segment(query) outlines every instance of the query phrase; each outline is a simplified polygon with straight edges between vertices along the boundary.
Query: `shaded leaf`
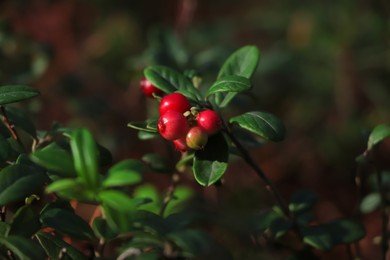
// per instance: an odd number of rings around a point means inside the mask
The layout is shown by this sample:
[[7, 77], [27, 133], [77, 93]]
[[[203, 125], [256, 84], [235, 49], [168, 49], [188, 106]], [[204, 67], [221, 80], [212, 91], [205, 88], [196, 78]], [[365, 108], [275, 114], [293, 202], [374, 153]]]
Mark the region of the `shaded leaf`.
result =
[[92, 230], [88, 224], [79, 216], [74, 213], [64, 209], [58, 208], [49, 208], [41, 212], [40, 219], [41, 223], [46, 226], [53, 228], [57, 231], [63, 234], [68, 235], [75, 238], [89, 240], [94, 239], [94, 235]]
[[146, 122], [129, 122], [127, 125], [127, 127], [135, 129], [141, 131], [152, 133], [157, 133], [157, 129], [156, 128], [152, 128], [151, 125]]
[[200, 256], [209, 253], [212, 249], [213, 245], [213, 241], [209, 235], [209, 234], [204, 231], [200, 230], [190, 229], [183, 230], [172, 232], [166, 236], [184, 251], [182, 253], [184, 257], [191, 257]]
[[168, 159], [166, 159], [160, 155], [156, 154], [145, 154], [142, 158], [143, 161], [154, 171], [164, 173], [171, 173], [173, 170], [172, 166], [170, 166], [167, 160]]
[[276, 218], [271, 224], [269, 228], [270, 228], [270, 230], [276, 239], [283, 236], [284, 235], [292, 228], [292, 222], [283, 218]]
[[264, 112], [255, 111], [251, 112], [248, 112], [238, 116], [230, 118], [229, 123], [237, 123], [241, 127], [268, 140], [275, 141], [280, 141], [284, 139], [285, 133], [285, 128], [282, 122], [278, 118], [271, 114]]
[[48, 233], [43, 232], [39, 232], [36, 236], [43, 249], [44, 249], [46, 253], [50, 258], [51, 259], [58, 259], [61, 254], [62, 256], [61, 260], [62, 259], [67, 260], [83, 260], [88, 258], [79, 251], [61, 239]]
[[38, 213], [34, 211], [33, 207], [30, 205], [25, 205], [21, 207], [20, 207], [13, 216], [11, 222], [9, 231], [9, 235], [13, 235], [22, 236], [28, 238], [35, 234], [37, 232], [38, 232], [41, 227], [41, 225], [39, 221], [39, 215]]
[[301, 229], [301, 231], [303, 238], [303, 242], [315, 248], [322, 250], [329, 250], [332, 248], [333, 244], [332, 238], [325, 227], [323, 226], [316, 226], [312, 227], [306, 227]]
[[346, 219], [339, 219], [327, 223], [326, 228], [332, 237], [333, 243], [336, 244], [346, 244], [356, 242], [363, 238], [364, 237], [366, 233], [364, 228], [362, 224], [358, 222], [352, 220]]
[[37, 96], [40, 92], [35, 89], [27, 86], [21, 85], [12, 85], [10, 86], [1, 86], [0, 89], [0, 105], [3, 105], [17, 102], [32, 98], [33, 97]]
[[35, 136], [37, 135], [35, 126], [30, 117], [23, 111], [17, 108], [9, 106], [5, 106], [5, 111], [8, 117], [11, 124], [16, 126], [16, 130], [21, 129], [33, 137], [37, 137]]
[[105, 240], [109, 240], [112, 239], [117, 236], [117, 233], [113, 230], [110, 227], [105, 219], [101, 218], [95, 218], [92, 227], [94, 232], [97, 237], [102, 238]]
[[0, 162], [3, 162], [7, 160], [10, 154], [10, 151], [11, 149], [10, 145], [4, 137], [0, 135]]
[[0, 245], [1, 245], [7, 248], [11, 251], [12, 251], [15, 256], [20, 259], [27, 260], [45, 259], [45, 255], [42, 249], [35, 243], [31, 240], [23, 237], [17, 236], [9, 236], [5, 238], [4, 237], [0, 237]]
[[193, 163], [193, 168], [194, 176], [198, 183], [204, 186], [210, 186], [221, 178], [227, 169], [228, 163], [229, 152], [227, 143], [223, 135], [220, 133], [210, 137], [204, 149], [196, 151]]
[[295, 212], [303, 212], [309, 210], [315, 203], [318, 199], [317, 195], [311, 192], [302, 190], [294, 193], [293, 193], [289, 206], [290, 211]]

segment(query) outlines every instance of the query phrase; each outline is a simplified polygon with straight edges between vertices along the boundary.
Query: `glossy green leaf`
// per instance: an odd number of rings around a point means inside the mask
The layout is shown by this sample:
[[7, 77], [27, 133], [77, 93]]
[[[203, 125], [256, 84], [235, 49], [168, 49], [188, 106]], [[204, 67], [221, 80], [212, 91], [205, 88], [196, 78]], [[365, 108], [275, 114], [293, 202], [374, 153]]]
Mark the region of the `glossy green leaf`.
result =
[[31, 160], [41, 166], [46, 168], [51, 171], [55, 171], [56, 172], [61, 173], [61, 176], [66, 177], [75, 177], [76, 173], [72, 156], [69, 152], [61, 148], [58, 144], [53, 143], [40, 150], [34, 151], [30, 156]]
[[64, 241], [60, 238], [51, 234], [43, 232], [38, 232], [40, 233], [37, 233], [36, 237], [42, 247], [43, 248], [50, 259], [59, 259], [61, 255], [63, 257], [60, 259], [69, 260], [84, 260], [89, 259], [79, 251]]
[[72, 237], [80, 239], [89, 240], [94, 239], [94, 235], [92, 230], [88, 224], [79, 216], [74, 213], [64, 209], [58, 208], [51, 208], [43, 210], [40, 216], [40, 220], [43, 225], [49, 227], [53, 228], [57, 231], [63, 234], [68, 235]]
[[45, 254], [43, 250], [35, 243], [31, 240], [23, 237], [17, 236], [9, 236], [5, 238], [4, 237], [0, 237], [0, 245], [5, 247], [9, 249], [18, 259], [29, 260], [45, 259]]
[[232, 53], [222, 66], [218, 74], [218, 79], [228, 75], [235, 75], [244, 77], [249, 78], [254, 74], [258, 65], [260, 58], [260, 54], [258, 48], [255, 46], [248, 45], [243, 47]]
[[363, 238], [366, 234], [364, 227], [361, 223], [352, 220], [346, 219], [339, 219], [330, 222], [326, 224], [326, 228], [330, 234], [332, 238], [333, 243], [336, 244], [346, 244], [356, 242]]
[[47, 186], [46, 191], [48, 193], [56, 193], [61, 197], [67, 199], [75, 199], [83, 201], [90, 202], [96, 201], [96, 195], [94, 191], [89, 189], [86, 187], [84, 182], [79, 179], [60, 179], [56, 181]]
[[324, 250], [329, 250], [332, 248], [333, 244], [332, 238], [325, 227], [323, 226], [315, 226], [311, 227], [306, 227], [300, 230], [303, 237], [303, 242], [317, 249]]
[[147, 132], [143, 131], [139, 131], [138, 134], [138, 138], [141, 140], [147, 140], [154, 139], [159, 137], [161, 136], [157, 133]]
[[99, 198], [105, 205], [109, 205], [112, 208], [119, 211], [127, 211], [127, 212], [135, 210], [138, 205], [139, 205], [139, 200], [131, 198], [124, 193], [119, 191], [113, 190], [104, 190], [99, 193]]
[[228, 163], [229, 152], [227, 143], [223, 135], [220, 133], [209, 138], [208, 142], [203, 150], [196, 151], [193, 163], [193, 168], [194, 176], [198, 183], [204, 186], [209, 186], [213, 184], [221, 178], [227, 169]]
[[250, 80], [246, 78], [241, 76], [232, 75], [228, 75], [219, 79], [209, 88], [207, 92], [206, 97], [216, 93], [223, 92], [242, 92], [247, 91], [251, 88], [251, 84]]
[[283, 140], [285, 135], [285, 128], [282, 122], [278, 118], [271, 114], [264, 112], [255, 111], [251, 112], [248, 112], [238, 116], [230, 118], [229, 122], [238, 124], [242, 128], [247, 130], [264, 138], [265, 139], [277, 142]]
[[367, 146], [367, 150], [370, 150], [376, 145], [385, 139], [389, 137], [390, 137], [390, 125], [387, 125], [383, 124], [375, 127], [371, 133], [370, 133]]
[[38, 95], [39, 95], [39, 91], [33, 88], [27, 86], [21, 85], [13, 85], [9, 86], [0, 86], [0, 105], [3, 105], [17, 102], [32, 98]]
[[289, 206], [290, 211], [295, 212], [303, 212], [309, 210], [314, 204], [318, 199], [317, 195], [311, 192], [302, 190], [294, 193], [293, 193]]
[[102, 238], [105, 240], [109, 240], [115, 238], [117, 235], [117, 233], [113, 230], [111, 228], [108, 224], [106, 220], [102, 218], [95, 218], [92, 227], [94, 232], [97, 237]]
[[133, 195], [135, 198], [139, 198], [142, 199], [146, 198], [151, 200], [151, 202], [143, 205], [139, 205], [138, 209], [148, 211], [157, 214], [159, 213], [162, 201], [161, 196], [153, 185], [149, 184], [144, 184], [139, 186], [134, 190]]
[[41, 171], [29, 166], [17, 164], [3, 168], [0, 172], [0, 205], [5, 205], [11, 202], [19, 200], [23, 200], [27, 197], [35, 192], [39, 192], [39, 190], [48, 180], [47, 176]]
[[201, 99], [199, 91], [193, 86], [191, 82], [187, 77], [180, 73], [170, 68], [163, 66], [149, 66], [144, 70], [144, 74], [147, 79], [157, 88], [161, 90], [166, 93], [170, 93], [183, 90], [182, 94], [193, 100]]
[[374, 192], [365, 196], [362, 200], [360, 204], [360, 211], [365, 214], [370, 213], [377, 209], [380, 206], [381, 202], [381, 197], [379, 193], [378, 192]]
[[21, 207], [20, 207], [13, 216], [10, 225], [9, 235], [15, 235], [22, 236], [28, 238], [29, 238], [37, 232], [38, 232], [41, 227], [41, 225], [39, 221], [39, 214], [34, 209], [31, 205], [25, 205]]
[[110, 229], [114, 232], [119, 234], [128, 232], [132, 230], [133, 228], [133, 211], [128, 211], [127, 212], [125, 204], [121, 209], [118, 210], [117, 206], [118, 208], [117, 202], [113, 201], [108, 201], [110, 202], [106, 203], [103, 200], [102, 204], [102, 207], [104, 215], [105, 216]]
[[7, 160], [10, 154], [11, 147], [10, 146], [10, 145], [4, 137], [0, 135], [0, 162], [3, 162]]
[[115, 165], [109, 169], [108, 175], [104, 180], [102, 184], [105, 187], [119, 186], [132, 185], [140, 182], [142, 178], [140, 172], [144, 170], [144, 166], [140, 161], [128, 159], [121, 162]]
[[95, 142], [91, 133], [86, 129], [76, 129], [72, 134], [70, 142], [75, 168], [78, 174], [81, 178], [85, 180], [86, 184], [93, 189], [98, 188], [100, 180], [100, 177], [98, 172], [97, 151], [97, 146]]

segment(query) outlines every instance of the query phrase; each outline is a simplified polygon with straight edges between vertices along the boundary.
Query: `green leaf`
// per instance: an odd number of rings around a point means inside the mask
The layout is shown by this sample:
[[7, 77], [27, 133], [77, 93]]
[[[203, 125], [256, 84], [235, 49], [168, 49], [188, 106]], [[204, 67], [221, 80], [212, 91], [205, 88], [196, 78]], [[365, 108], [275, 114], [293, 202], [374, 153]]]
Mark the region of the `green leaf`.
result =
[[95, 218], [93, 224], [93, 230], [96, 236], [105, 240], [110, 240], [116, 237], [117, 235], [117, 233], [113, 230], [110, 227], [105, 219], [101, 218]]
[[283, 218], [276, 218], [271, 224], [269, 228], [270, 228], [270, 230], [276, 239], [281, 237], [287, 233], [292, 227], [293, 226], [292, 222]]
[[317, 195], [311, 192], [301, 190], [303, 191], [298, 191], [293, 194], [290, 202], [289, 207], [290, 211], [295, 212], [303, 212], [309, 210], [316, 202], [318, 200]]
[[[103, 200], [102, 205], [102, 207], [104, 215], [111, 230], [119, 234], [121, 233], [125, 233], [131, 231], [133, 228], [133, 211], [127, 211], [125, 206], [121, 206], [123, 208], [118, 210], [118, 206], [116, 202], [110, 201], [106, 204]], [[111, 205], [113, 204], [114, 206]]]
[[53, 143], [40, 150], [33, 152], [30, 156], [31, 160], [41, 166], [46, 168], [51, 171], [55, 171], [56, 172], [61, 173], [61, 176], [66, 177], [76, 177], [75, 171], [74, 162], [72, 157], [70, 153], [55, 143]]
[[158, 133], [154, 133], [142, 131], [139, 131], [138, 134], [138, 138], [141, 140], [147, 140], [154, 139], [160, 137], [160, 136]]
[[41, 225], [39, 221], [39, 214], [33, 210], [35, 209], [30, 205], [24, 205], [17, 210], [12, 219], [10, 226], [9, 235], [15, 235], [22, 236], [28, 238], [29, 238], [37, 232], [38, 232], [41, 227]]
[[174, 242], [177, 246], [183, 250], [184, 257], [193, 257], [207, 254], [212, 250], [213, 246], [213, 241], [209, 235], [209, 234], [202, 230], [188, 229], [186, 230], [182, 230], [173, 232], [167, 235], [168, 238]]
[[43, 225], [53, 228], [57, 231], [63, 234], [68, 235], [75, 238], [87, 240], [91, 240], [95, 238], [92, 230], [88, 224], [79, 216], [74, 213], [64, 209], [58, 208], [50, 208], [43, 210], [40, 216], [40, 220]]
[[0, 237], [0, 245], [1, 245], [7, 248], [19, 259], [28, 260], [45, 259], [45, 255], [42, 249], [35, 243], [31, 240], [23, 237], [17, 236], [9, 236], [5, 238], [4, 237]]
[[263, 231], [270, 227], [273, 222], [277, 219], [278, 219], [282, 218], [274, 211], [270, 210], [259, 215], [255, 215], [251, 221], [250, 220], [251, 227], [253, 226], [256, 230]]
[[86, 129], [76, 129], [72, 134], [70, 142], [75, 168], [79, 176], [84, 179], [86, 183], [90, 188], [95, 189], [99, 187], [100, 177], [98, 172], [97, 153], [97, 146], [95, 142], [91, 133]]
[[330, 222], [326, 224], [326, 228], [332, 237], [332, 240], [334, 244], [346, 244], [356, 242], [363, 238], [366, 234], [365, 230], [362, 224], [358, 222], [352, 220], [346, 219], [339, 219]]
[[36, 137], [36, 131], [35, 126], [31, 119], [25, 112], [20, 109], [14, 107], [6, 106], [5, 111], [8, 117], [11, 124], [16, 126], [16, 130], [21, 129], [33, 137]]
[[360, 204], [360, 211], [365, 214], [370, 213], [377, 209], [380, 206], [381, 202], [381, 197], [379, 193], [378, 192], [374, 192], [369, 194], [363, 198]]
[[56, 181], [47, 186], [46, 191], [48, 193], [56, 193], [61, 197], [67, 199], [75, 199], [88, 202], [95, 201], [96, 201], [96, 196], [94, 191], [87, 188], [86, 186], [85, 188], [85, 184], [82, 180], [78, 179], [60, 179]]
[[244, 77], [240, 76], [233, 75], [229, 75], [221, 78], [216, 81], [208, 90], [206, 96], [207, 97], [213, 94], [221, 92], [243, 92], [248, 90], [251, 88], [251, 84], [250, 80]]
[[36, 237], [40, 244], [47, 254], [50, 259], [59, 259], [59, 256], [62, 255], [61, 259], [68, 260], [82, 260], [87, 259], [87, 257], [67, 243], [65, 242], [61, 239], [48, 233], [42, 232], [38, 232], [40, 233], [37, 233]]
[[126, 125], [130, 128], [136, 129], [137, 130], [146, 132], [151, 133], [157, 133], [157, 129], [151, 127], [154, 126], [147, 122], [130, 122]]
[[375, 127], [369, 136], [367, 147], [367, 150], [370, 150], [376, 145], [382, 141], [390, 136], [390, 125], [387, 125], [383, 124], [376, 127]]
[[147, 79], [157, 88], [168, 94], [177, 91], [179, 91], [184, 95], [193, 100], [202, 99], [198, 89], [196, 89], [188, 78], [182, 74], [170, 68], [163, 66], [149, 66], [144, 70], [144, 74]]
[[119, 186], [132, 185], [140, 182], [142, 178], [141, 177], [140, 172], [144, 170], [144, 166], [140, 161], [128, 159], [121, 162], [115, 165], [108, 170], [108, 175], [102, 184], [105, 187]]
[[220, 70], [218, 74], [218, 79], [228, 75], [235, 75], [244, 77], [249, 78], [254, 74], [258, 65], [260, 58], [260, 54], [258, 49], [256, 46], [252, 46], [248, 45], [250, 46], [245, 46], [239, 49], [229, 56], [229, 58], [225, 61]]
[[8, 234], [10, 227], [10, 225], [8, 223], [4, 222], [1, 221], [0, 224], [0, 237], [6, 237]]
[[14, 201], [21, 200], [35, 192], [39, 192], [39, 190], [48, 180], [47, 176], [41, 171], [29, 166], [17, 164], [3, 168], [0, 172], [0, 205], [5, 205], [9, 203]]
[[174, 189], [173, 198], [168, 204], [164, 212], [164, 216], [168, 216], [175, 213], [179, 212], [182, 210], [182, 206], [191, 198], [193, 194], [193, 190], [188, 187], [178, 185], [175, 190]]
[[136, 210], [137, 206], [138, 206], [140, 201], [136, 199], [131, 198], [124, 193], [119, 191], [113, 190], [104, 190], [99, 193], [99, 198], [105, 205], [109, 205], [112, 208], [119, 211], [127, 211], [127, 212]]
[[271, 114], [264, 112], [255, 111], [251, 112], [248, 112], [238, 116], [229, 119], [229, 123], [237, 123], [240, 127], [260, 136], [268, 140], [275, 141], [275, 142], [283, 140], [285, 135], [285, 128], [282, 122], [278, 118]]
[[139, 186], [134, 190], [133, 195], [136, 198], [143, 199], [147, 198], [148, 199], [152, 202], [142, 205], [141, 204], [138, 208], [139, 210], [143, 210], [158, 214], [161, 206], [161, 197], [157, 190], [153, 185], [149, 184], [144, 184]]
[[33, 97], [37, 96], [40, 92], [30, 87], [22, 85], [12, 85], [10, 86], [1, 86], [0, 89], [0, 105], [3, 105], [17, 102], [32, 98]]
[[143, 161], [149, 166], [151, 170], [162, 173], [171, 173], [173, 170], [172, 166], [170, 166], [167, 160], [168, 159], [166, 159], [160, 155], [156, 154], [145, 154], [142, 158]]
[[221, 178], [227, 169], [228, 163], [229, 152], [227, 143], [223, 135], [220, 133], [210, 137], [204, 149], [196, 151], [193, 163], [193, 168], [194, 176], [198, 183], [204, 186], [210, 186]]
[[0, 162], [3, 162], [7, 160], [10, 154], [11, 149], [10, 145], [4, 137], [0, 135]]
[[303, 238], [303, 242], [317, 249], [324, 250], [329, 250], [332, 248], [333, 244], [332, 238], [325, 227], [323, 226], [316, 226], [312, 227], [305, 227], [301, 229], [301, 231]]

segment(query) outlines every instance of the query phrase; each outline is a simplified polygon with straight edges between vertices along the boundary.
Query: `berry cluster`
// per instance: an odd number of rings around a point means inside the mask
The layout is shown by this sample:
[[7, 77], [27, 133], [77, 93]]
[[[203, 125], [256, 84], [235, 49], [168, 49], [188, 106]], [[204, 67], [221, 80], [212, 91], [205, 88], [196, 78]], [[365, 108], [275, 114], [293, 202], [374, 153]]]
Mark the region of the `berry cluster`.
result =
[[[191, 108], [191, 105], [188, 99], [183, 95], [179, 93], [173, 93], [163, 97], [160, 102], [159, 108], [160, 116], [158, 122], [158, 131], [163, 138], [173, 141], [174, 146], [178, 151], [185, 152], [190, 148], [196, 150], [203, 149], [207, 143], [208, 137], [218, 132], [221, 128], [222, 123], [218, 114], [214, 110], [206, 109], [201, 111], [196, 108]], [[153, 93], [157, 95], [161, 95], [160, 91], [149, 82], [143, 84], [141, 80], [141, 86], [146, 96], [153, 97]], [[149, 91], [145, 92], [145, 85]]]

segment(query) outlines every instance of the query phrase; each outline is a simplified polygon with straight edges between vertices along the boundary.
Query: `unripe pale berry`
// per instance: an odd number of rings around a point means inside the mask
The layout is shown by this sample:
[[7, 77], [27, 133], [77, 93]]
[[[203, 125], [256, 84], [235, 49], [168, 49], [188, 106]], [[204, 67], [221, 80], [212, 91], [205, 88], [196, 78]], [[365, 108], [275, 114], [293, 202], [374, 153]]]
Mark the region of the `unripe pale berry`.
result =
[[148, 79], [144, 78], [142, 78], [140, 82], [140, 86], [145, 96], [153, 98], [153, 94], [158, 95], [156, 96], [161, 96], [165, 93], [163, 91], [155, 87]]
[[174, 143], [175, 150], [179, 151], [183, 153], [187, 151], [188, 149], [186, 142], [186, 137], [185, 139], [184, 137], [179, 139], [173, 140], [173, 145]]
[[204, 130], [207, 134], [212, 135], [216, 133], [221, 129], [222, 125], [221, 119], [219, 115], [215, 111], [211, 110], [208, 109], [201, 112], [200, 112], [198, 116], [197, 121], [198, 126]]
[[199, 150], [204, 148], [207, 143], [208, 139], [208, 135], [204, 130], [199, 127], [192, 127], [188, 132], [186, 136], [186, 143], [188, 147], [195, 150]]
[[184, 114], [171, 110], [165, 113], [161, 116], [160, 117], [158, 121], [158, 130], [161, 135], [166, 139], [169, 140], [173, 140], [178, 139], [184, 137], [188, 131], [189, 127], [187, 120], [183, 115]]
[[167, 111], [174, 111], [178, 112], [182, 114], [190, 109], [191, 106], [189, 100], [183, 95], [179, 93], [174, 93], [167, 95], [161, 99], [160, 105], [159, 107], [160, 115], [164, 115]]

